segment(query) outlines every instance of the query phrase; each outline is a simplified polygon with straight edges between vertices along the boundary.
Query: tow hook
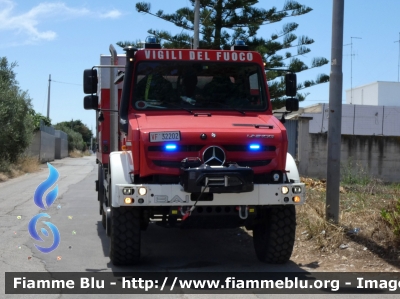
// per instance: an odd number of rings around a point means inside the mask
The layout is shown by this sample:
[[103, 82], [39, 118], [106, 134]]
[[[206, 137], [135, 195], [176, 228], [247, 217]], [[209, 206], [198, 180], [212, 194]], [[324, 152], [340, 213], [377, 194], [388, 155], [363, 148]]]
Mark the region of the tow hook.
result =
[[248, 218], [248, 211], [247, 206], [239, 206], [239, 217], [244, 220]]
[[182, 220], [183, 221], [187, 219], [191, 214], [195, 208], [197, 206], [193, 205], [195, 206], [189, 207], [191, 208], [187, 207], [186, 208], [185, 210], [184, 207], [181, 207]]

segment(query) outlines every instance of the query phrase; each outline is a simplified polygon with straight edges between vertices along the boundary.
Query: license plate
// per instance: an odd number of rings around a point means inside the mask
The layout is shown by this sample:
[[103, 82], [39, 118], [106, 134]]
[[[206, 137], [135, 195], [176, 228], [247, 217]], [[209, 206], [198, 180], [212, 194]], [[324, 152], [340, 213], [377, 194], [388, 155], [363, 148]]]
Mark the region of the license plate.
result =
[[154, 142], [173, 141], [180, 141], [180, 132], [178, 131], [175, 131], [171, 132], [150, 132], [150, 142]]

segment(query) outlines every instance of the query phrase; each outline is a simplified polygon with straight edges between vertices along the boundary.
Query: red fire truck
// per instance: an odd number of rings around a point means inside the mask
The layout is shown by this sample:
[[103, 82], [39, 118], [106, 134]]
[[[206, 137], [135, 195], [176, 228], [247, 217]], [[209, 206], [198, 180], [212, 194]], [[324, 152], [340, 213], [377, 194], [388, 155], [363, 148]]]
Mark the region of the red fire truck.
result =
[[[305, 202], [305, 187], [302, 183], [293, 157], [287, 153], [288, 145], [286, 130], [282, 122], [273, 116], [263, 61], [259, 53], [249, 50], [242, 44], [237, 44], [230, 50], [211, 50], [163, 49], [158, 43], [148, 42], [144, 48], [125, 47], [125, 54], [117, 54], [112, 44], [109, 55], [100, 55], [100, 65], [84, 71], [84, 108], [96, 110], [97, 124], [97, 148], [98, 177], [96, 188], [103, 225], [111, 239], [110, 258], [114, 265], [135, 264], [140, 260], [141, 235], [151, 222], [165, 227], [194, 228], [229, 228], [244, 227], [253, 231], [254, 249], [259, 260], [270, 263], [286, 263], [290, 258], [295, 240], [296, 218], [295, 206]], [[287, 109], [293, 111], [298, 109], [298, 99], [291, 98], [296, 94], [296, 74], [286, 74]]]

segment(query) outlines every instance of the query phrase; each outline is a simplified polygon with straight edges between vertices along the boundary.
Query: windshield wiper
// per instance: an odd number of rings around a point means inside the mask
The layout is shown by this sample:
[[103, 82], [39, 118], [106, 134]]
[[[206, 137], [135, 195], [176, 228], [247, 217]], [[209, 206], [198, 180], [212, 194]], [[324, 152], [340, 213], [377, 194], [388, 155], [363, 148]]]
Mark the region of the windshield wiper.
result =
[[179, 107], [179, 108], [188, 112], [192, 114], [193, 114], [195, 113], [191, 110], [183, 107]]
[[[234, 110], [244, 115], [246, 115], [246, 112], [243, 111], [237, 108], [232, 107], [229, 105], [224, 103], [218, 102], [208, 102], [208, 104], [216, 104], [222, 106], [222, 107]], [[214, 107], [217, 108], [219, 107]]]
[[231, 108], [238, 112], [244, 115], [246, 115], [246, 112], [241, 110], [237, 108]]
[[179, 109], [184, 110], [190, 113], [190, 114], [194, 114], [194, 112], [192, 110], [185, 108], [173, 103], [168, 102], [168, 104], [173, 106]]

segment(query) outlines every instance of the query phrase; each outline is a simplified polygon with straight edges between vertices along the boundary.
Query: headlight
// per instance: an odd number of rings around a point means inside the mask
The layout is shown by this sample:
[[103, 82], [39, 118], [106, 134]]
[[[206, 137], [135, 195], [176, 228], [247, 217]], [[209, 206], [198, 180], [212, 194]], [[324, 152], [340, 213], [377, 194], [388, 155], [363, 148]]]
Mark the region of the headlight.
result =
[[292, 188], [293, 192], [293, 193], [297, 194], [302, 192], [302, 188], [300, 186], [296, 186]]
[[132, 188], [123, 188], [123, 194], [126, 195], [132, 195], [134, 191], [133, 190]]
[[289, 192], [289, 188], [286, 186], [282, 186], [281, 190], [283, 194], [287, 194]]
[[138, 190], [139, 195], [143, 196], [147, 194], [147, 189], [144, 187], [140, 187]]

